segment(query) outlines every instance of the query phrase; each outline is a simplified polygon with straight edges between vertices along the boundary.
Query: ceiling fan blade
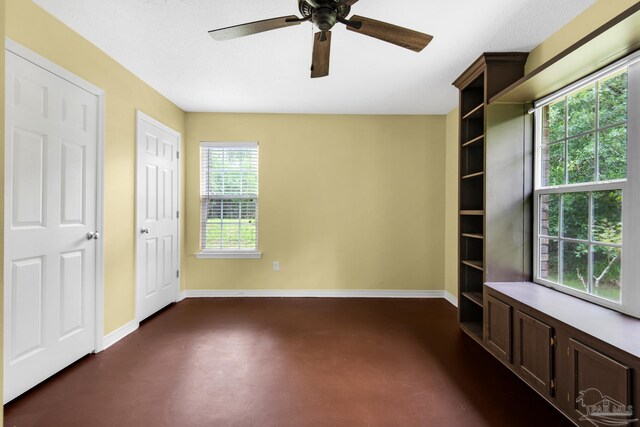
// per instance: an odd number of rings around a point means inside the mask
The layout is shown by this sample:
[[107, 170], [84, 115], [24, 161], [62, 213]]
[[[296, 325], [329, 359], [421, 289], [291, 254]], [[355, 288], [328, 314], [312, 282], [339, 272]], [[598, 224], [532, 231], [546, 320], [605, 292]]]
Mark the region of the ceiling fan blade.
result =
[[294, 15], [290, 15], [276, 18], [258, 21], [219, 29], [209, 31], [209, 33], [213, 39], [220, 41], [228, 40], [262, 32], [278, 29], [295, 25], [299, 25], [302, 21]]
[[394, 44], [416, 52], [422, 51], [431, 41], [433, 37], [427, 34], [372, 19], [355, 15], [348, 19], [353, 22], [362, 22], [360, 29], [353, 26], [347, 26], [348, 30], [356, 32]]
[[324, 33], [324, 38], [322, 32], [315, 33], [314, 42], [311, 71], [311, 78], [315, 78], [324, 77], [329, 75], [331, 39], [332, 33], [329, 31]]

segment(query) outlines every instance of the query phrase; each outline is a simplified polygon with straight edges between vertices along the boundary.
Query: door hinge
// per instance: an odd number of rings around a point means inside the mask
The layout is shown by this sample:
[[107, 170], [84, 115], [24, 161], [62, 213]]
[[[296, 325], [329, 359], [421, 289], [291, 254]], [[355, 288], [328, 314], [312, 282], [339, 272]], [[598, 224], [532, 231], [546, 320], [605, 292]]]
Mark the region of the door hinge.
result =
[[553, 378], [550, 382], [550, 388], [553, 390], [557, 389], [556, 388], [556, 380], [554, 379]]
[[176, 158], [179, 159], [180, 157], [180, 153], [178, 150], [176, 153]]
[[179, 220], [180, 215], [179, 211], [176, 212], [176, 216]]
[[176, 272], [176, 277], [179, 278], [180, 276], [180, 272], [178, 269]]
[[556, 336], [554, 336], [550, 338], [550, 345], [551, 347], [555, 347], [557, 344], [557, 340]]

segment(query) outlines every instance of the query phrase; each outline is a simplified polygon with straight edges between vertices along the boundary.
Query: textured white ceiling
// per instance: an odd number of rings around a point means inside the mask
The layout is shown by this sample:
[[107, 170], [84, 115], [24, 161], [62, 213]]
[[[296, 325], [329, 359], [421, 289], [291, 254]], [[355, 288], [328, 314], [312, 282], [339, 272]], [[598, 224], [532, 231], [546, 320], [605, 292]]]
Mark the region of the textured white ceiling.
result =
[[593, 0], [362, 0], [352, 7], [352, 13], [400, 25], [433, 35], [434, 41], [420, 54], [346, 30], [339, 23], [333, 31], [330, 77], [309, 79], [313, 29], [310, 23], [219, 43], [209, 37], [208, 30], [264, 19], [298, 13], [296, 0], [33, 0], [39, 5], [86, 38], [180, 107], [186, 111], [221, 112], [322, 113], [351, 114], [440, 114], [449, 112], [457, 103], [457, 95], [450, 83], [484, 51], [529, 51], [596, 1]]

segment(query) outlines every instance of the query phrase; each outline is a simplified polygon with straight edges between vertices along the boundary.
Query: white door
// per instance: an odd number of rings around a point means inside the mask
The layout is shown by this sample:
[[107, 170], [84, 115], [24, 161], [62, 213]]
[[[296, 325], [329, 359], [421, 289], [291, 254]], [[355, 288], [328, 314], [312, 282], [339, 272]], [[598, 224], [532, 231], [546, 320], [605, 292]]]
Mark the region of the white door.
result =
[[4, 401], [9, 401], [95, 349], [95, 312], [96, 228], [97, 130], [98, 100], [96, 96], [14, 54], [6, 51], [5, 199], [4, 314]]
[[178, 299], [179, 293], [178, 216], [178, 196], [179, 134], [142, 113], [138, 112], [137, 125], [137, 231], [137, 292], [138, 320], [142, 320]]

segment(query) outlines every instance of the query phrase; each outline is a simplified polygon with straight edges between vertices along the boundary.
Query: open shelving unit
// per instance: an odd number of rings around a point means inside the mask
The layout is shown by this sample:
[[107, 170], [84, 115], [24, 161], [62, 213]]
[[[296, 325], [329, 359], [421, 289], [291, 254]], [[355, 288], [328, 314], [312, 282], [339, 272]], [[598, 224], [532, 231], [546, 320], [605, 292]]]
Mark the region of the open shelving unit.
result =
[[459, 172], [459, 309], [459, 322], [461, 329], [478, 342], [483, 343], [483, 285], [487, 279], [486, 256], [486, 216], [487, 149], [488, 138], [487, 117], [490, 112], [489, 98], [522, 77], [527, 54], [519, 53], [485, 53], [462, 74], [454, 84], [460, 90], [459, 103]]
[[484, 117], [485, 109], [485, 75], [483, 70], [460, 91], [460, 177], [459, 188], [460, 216], [459, 220], [460, 234], [459, 248], [460, 260], [459, 293], [459, 319], [461, 328], [475, 339], [482, 340], [483, 327], [482, 323], [483, 315], [482, 292], [484, 280], [483, 268], [484, 262], [484, 185], [485, 149], [484, 145], [485, 123]]

